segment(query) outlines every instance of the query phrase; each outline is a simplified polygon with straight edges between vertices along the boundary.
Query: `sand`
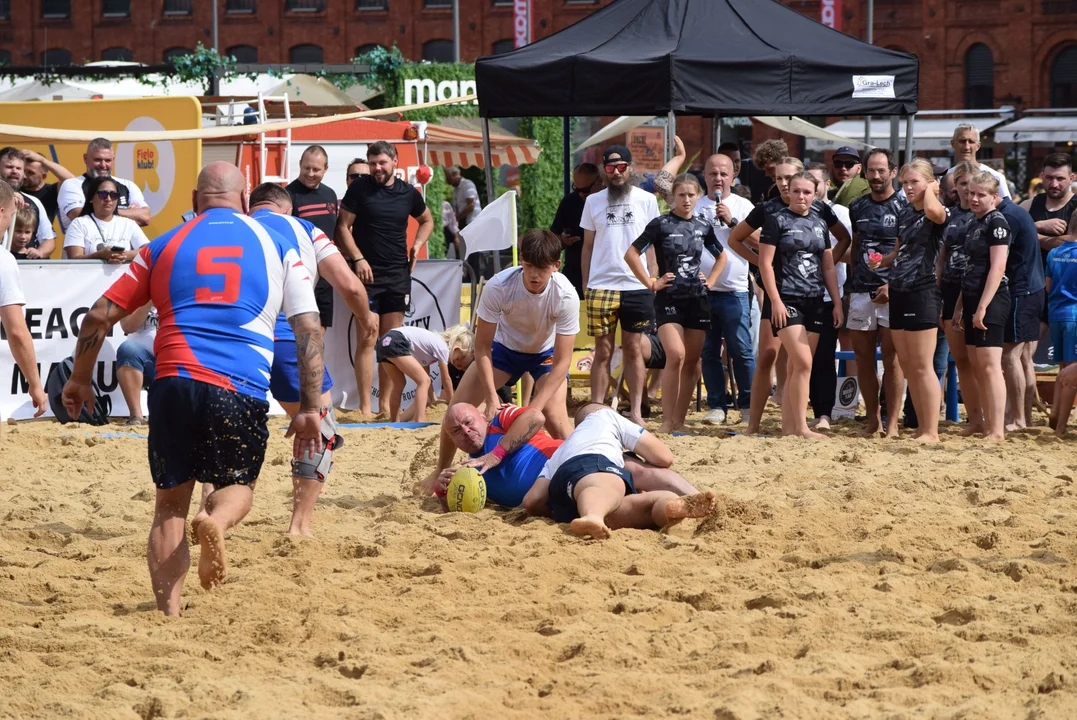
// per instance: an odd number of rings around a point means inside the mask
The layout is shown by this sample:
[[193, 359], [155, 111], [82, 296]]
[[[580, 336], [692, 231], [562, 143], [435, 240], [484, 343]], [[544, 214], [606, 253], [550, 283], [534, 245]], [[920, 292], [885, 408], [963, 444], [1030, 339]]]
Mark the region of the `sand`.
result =
[[192, 569], [185, 586], [185, 617], [169, 620], [153, 611], [144, 556], [153, 498], [142, 438], [102, 438], [95, 428], [28, 423], [0, 428], [0, 717], [23, 718], [628, 718], [1063, 718], [1077, 716], [1077, 523], [1074, 442], [1053, 439], [1046, 428], [1034, 428], [997, 445], [957, 438], [951, 426], [937, 447], [855, 438], [851, 427], [840, 427], [828, 443], [707, 435], [669, 439], [686, 478], [720, 496], [715, 515], [683, 522], [666, 533], [620, 530], [607, 542], [582, 541], [551, 522], [489, 507], [476, 515], [442, 514], [434, 501], [409, 495], [415, 469], [429, 462], [436, 431], [343, 430], [347, 442], [314, 517], [315, 540], [283, 536], [289, 514], [288, 444], [275, 429], [251, 516], [227, 536], [232, 569], [224, 587], [205, 593]]

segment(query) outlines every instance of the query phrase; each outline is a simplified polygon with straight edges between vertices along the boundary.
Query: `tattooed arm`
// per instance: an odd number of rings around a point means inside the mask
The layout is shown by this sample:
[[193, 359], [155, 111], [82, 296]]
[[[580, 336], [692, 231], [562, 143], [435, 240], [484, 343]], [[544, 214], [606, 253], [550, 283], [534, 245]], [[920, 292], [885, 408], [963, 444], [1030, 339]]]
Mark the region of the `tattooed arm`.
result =
[[95, 400], [91, 384], [93, 371], [101, 346], [112, 327], [130, 313], [110, 299], [102, 296], [93, 305], [82, 322], [74, 354], [74, 368], [63, 390], [63, 402], [71, 418], [77, 418], [84, 404], [88, 403], [92, 406]]
[[303, 313], [287, 319], [294, 332], [296, 341], [300, 392], [300, 412], [318, 412], [321, 407], [322, 389], [324, 369], [323, 347], [323, 334], [318, 313]]
[[510, 455], [528, 443], [543, 427], [545, 423], [545, 417], [540, 409], [533, 407], [526, 407], [512, 422], [494, 450], [476, 459], [470, 460], [463, 465], [477, 468], [480, 473], [484, 473], [500, 464], [501, 460]]

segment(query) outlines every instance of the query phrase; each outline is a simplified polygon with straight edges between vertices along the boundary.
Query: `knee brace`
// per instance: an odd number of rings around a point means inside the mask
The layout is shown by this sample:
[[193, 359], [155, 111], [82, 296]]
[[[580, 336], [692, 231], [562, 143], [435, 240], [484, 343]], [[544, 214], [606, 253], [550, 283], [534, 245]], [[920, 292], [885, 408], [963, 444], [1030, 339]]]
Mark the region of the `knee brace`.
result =
[[321, 431], [324, 447], [322, 452], [315, 454], [312, 458], [308, 457], [298, 460], [292, 459], [292, 473], [294, 477], [314, 479], [324, 483], [332, 465], [333, 452], [343, 445], [343, 438], [336, 433], [335, 410], [331, 407], [322, 414], [321, 425]]

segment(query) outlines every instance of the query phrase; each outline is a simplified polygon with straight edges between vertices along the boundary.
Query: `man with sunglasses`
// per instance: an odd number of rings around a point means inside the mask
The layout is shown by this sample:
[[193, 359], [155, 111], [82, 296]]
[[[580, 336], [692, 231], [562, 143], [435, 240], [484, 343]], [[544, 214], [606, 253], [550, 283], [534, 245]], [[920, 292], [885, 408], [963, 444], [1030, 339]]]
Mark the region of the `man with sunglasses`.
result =
[[849, 207], [853, 201], [871, 192], [871, 187], [868, 181], [861, 176], [862, 165], [860, 155], [852, 146], [843, 146], [836, 150], [832, 158], [832, 176], [834, 183], [830, 198], [835, 204]]
[[564, 261], [561, 271], [570, 281], [580, 298], [584, 297], [582, 277], [582, 241], [584, 232], [580, 224], [586, 200], [591, 193], [602, 189], [603, 185], [598, 167], [591, 163], [581, 163], [573, 170], [573, 187], [571, 192], [563, 198], [559, 205], [550, 230], [560, 237], [564, 248]]
[[[643, 232], [649, 222], [659, 215], [657, 201], [654, 195], [638, 188], [638, 179], [633, 170], [631, 153], [627, 147], [615, 144], [602, 153], [607, 188], [590, 194], [586, 199], [580, 225], [584, 232], [583, 246], [581, 254], [582, 278], [587, 309], [588, 333], [595, 341], [595, 354], [590, 373], [592, 402], [604, 403], [610, 380], [610, 365], [617, 328], [621, 325], [624, 374], [630, 397], [629, 418], [642, 426], [641, 408], [645, 377], [641, 340], [654, 319], [654, 294], [637, 279], [624, 260], [627, 249]], [[657, 269], [653, 246], [646, 253], [646, 268]]]
[[354, 158], [348, 166], [346, 172], [346, 186], [350, 186], [353, 182], [362, 176], [370, 174], [370, 167], [367, 161], [361, 158]]
[[[328, 168], [328, 155], [324, 148], [318, 145], [313, 145], [306, 148], [301, 156], [299, 176], [285, 187], [291, 201], [291, 215], [312, 223], [332, 241], [336, 226], [338, 203], [337, 196], [334, 190], [322, 182]], [[319, 278], [315, 286], [315, 296], [318, 304], [321, 324], [324, 329], [332, 326], [334, 293], [331, 285], [323, 278]]]

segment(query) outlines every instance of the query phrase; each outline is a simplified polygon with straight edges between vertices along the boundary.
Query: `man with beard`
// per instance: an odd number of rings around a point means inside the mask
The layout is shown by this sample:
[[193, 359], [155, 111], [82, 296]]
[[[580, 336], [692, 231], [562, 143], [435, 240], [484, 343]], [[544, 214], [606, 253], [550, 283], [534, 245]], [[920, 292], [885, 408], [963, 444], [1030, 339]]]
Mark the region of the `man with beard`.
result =
[[[379, 327], [377, 335], [362, 337], [355, 355], [356, 378], [359, 396], [360, 414], [369, 416], [374, 364], [374, 347], [376, 340], [390, 330], [402, 326], [404, 314], [410, 303], [411, 274], [420, 251], [426, 244], [435, 223], [421, 193], [404, 180], [395, 177], [397, 154], [394, 146], [384, 140], [369, 144], [367, 155], [371, 175], [361, 175], [351, 182], [340, 204], [335, 240], [359, 279], [367, 286], [370, 308]], [[419, 224], [410, 256], [407, 245], [408, 217], [416, 218]], [[380, 378], [379, 387], [386, 387], [386, 379]]]
[[[618, 323], [622, 332], [622, 361], [630, 399], [629, 418], [642, 426], [641, 408], [645, 377], [641, 343], [643, 334], [654, 320], [654, 294], [641, 284], [623, 259], [627, 249], [642, 233], [647, 224], [659, 214], [656, 198], [638, 187], [638, 176], [634, 173], [631, 154], [627, 147], [615, 145], [604, 150], [603, 159], [607, 187], [586, 199], [580, 225], [584, 232], [581, 261], [588, 322], [588, 334], [595, 342], [594, 358], [590, 374], [592, 402], [604, 403], [610, 380], [610, 366]], [[647, 251], [645, 263], [652, 273], [657, 266], [652, 248]]]
[[[26, 149], [22, 150], [25, 159], [22, 192], [36, 197], [45, 209], [50, 224], [54, 221], [58, 213], [58, 191], [61, 183], [73, 177], [72, 173], [62, 166], [33, 151]], [[59, 181], [46, 184], [45, 180], [50, 172], [56, 176]]]
[[114, 155], [111, 142], [105, 138], [96, 138], [90, 142], [84, 155], [86, 172], [81, 176], [65, 180], [60, 187], [58, 195], [59, 216], [61, 228], [65, 233], [68, 226], [82, 211], [86, 200], [85, 189], [91, 179], [95, 177], [111, 177], [115, 180], [120, 196], [115, 214], [133, 220], [143, 227], [149, 225], [151, 212], [138, 186], [132, 181], [113, 176]]
[[27, 205], [34, 212], [33, 232], [23, 252], [28, 259], [49, 258], [55, 247], [55, 233], [42, 204], [35, 196], [20, 191], [24, 176], [25, 157], [22, 152], [13, 147], [0, 148], [0, 174], [13, 191], [17, 209]]
[[[1071, 217], [1077, 207], [1077, 196], [1071, 191], [1071, 185], [1077, 177], [1073, 172], [1071, 156], [1065, 153], [1052, 153], [1044, 159], [1040, 177], [1043, 192], [1023, 202], [1020, 206], [1030, 213], [1036, 225], [1042, 261], [1046, 268], [1046, 258], [1051, 249], [1060, 246], [1067, 237], [1067, 228]], [[1046, 324], [1046, 314], [1042, 320]]]
[[992, 175], [999, 181], [999, 187], [998, 193], [999, 198], [1010, 198], [1010, 192], [1007, 180], [1003, 174], [987, 165], [981, 163], [976, 159], [976, 155], [981, 146], [979, 131], [974, 125], [967, 123], [962, 123], [955, 128], [950, 145], [954, 151], [955, 157], [954, 164], [947, 173], [952, 173], [954, 168], [963, 161], [971, 162]]
[[832, 158], [832, 175], [834, 182], [834, 188], [829, 196], [834, 203], [842, 206], [849, 207], [853, 201], [867, 194], [871, 191], [869, 182], [861, 176], [861, 159], [858, 152], [852, 146], [844, 146], [836, 150]]
[[573, 190], [561, 200], [550, 229], [554, 233], [560, 237], [564, 248], [564, 262], [561, 271], [570, 281], [581, 299], [584, 297], [582, 278], [582, 241], [584, 232], [580, 224], [586, 200], [590, 194], [602, 188], [602, 181], [597, 166], [591, 163], [580, 163], [573, 171]]

